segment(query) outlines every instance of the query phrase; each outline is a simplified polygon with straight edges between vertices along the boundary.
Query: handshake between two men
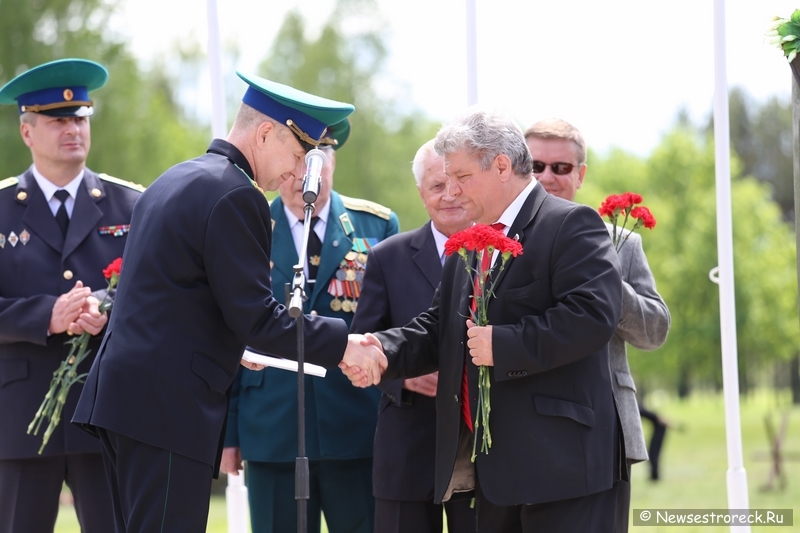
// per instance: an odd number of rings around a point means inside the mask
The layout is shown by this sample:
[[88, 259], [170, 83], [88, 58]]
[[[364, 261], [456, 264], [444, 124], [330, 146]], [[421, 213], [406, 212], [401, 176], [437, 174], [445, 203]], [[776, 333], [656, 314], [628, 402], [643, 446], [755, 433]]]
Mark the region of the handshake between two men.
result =
[[338, 366], [349, 379], [354, 386], [363, 388], [372, 385], [377, 385], [380, 381], [382, 375], [389, 365], [379, 340], [373, 334], [367, 333], [363, 334], [349, 334], [348, 342], [343, 359]]

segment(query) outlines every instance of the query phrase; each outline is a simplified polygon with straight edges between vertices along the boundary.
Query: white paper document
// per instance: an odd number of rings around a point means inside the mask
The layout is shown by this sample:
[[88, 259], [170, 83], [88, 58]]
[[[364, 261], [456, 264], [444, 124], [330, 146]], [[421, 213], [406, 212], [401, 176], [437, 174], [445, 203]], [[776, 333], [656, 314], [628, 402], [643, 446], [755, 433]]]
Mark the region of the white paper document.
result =
[[[272, 357], [245, 350], [242, 358], [253, 363], [265, 365], [269, 367], [277, 368], [298, 372], [298, 363], [292, 360]], [[309, 363], [304, 363], [304, 373], [310, 375], [321, 377], [325, 377], [327, 368]]]

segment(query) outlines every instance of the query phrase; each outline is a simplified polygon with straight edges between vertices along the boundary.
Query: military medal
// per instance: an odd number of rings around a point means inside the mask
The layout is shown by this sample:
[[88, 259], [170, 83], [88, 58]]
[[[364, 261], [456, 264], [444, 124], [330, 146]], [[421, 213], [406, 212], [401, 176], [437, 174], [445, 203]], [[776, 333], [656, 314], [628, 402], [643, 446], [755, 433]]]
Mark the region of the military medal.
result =
[[346, 272], [346, 279], [349, 283], [356, 280], [356, 271], [353, 269], [347, 269]]
[[357, 258], [357, 254], [355, 251], [351, 250], [345, 255], [345, 259], [348, 261], [353, 261]]
[[330, 303], [330, 308], [335, 312], [339, 312], [342, 308], [342, 302], [339, 300], [339, 296], [342, 296], [344, 292], [342, 286], [342, 282], [337, 279], [332, 279], [329, 285], [328, 293], [334, 296], [334, 299]]
[[6, 243], [6, 238], [4, 234], [0, 233], [0, 249], [4, 248], [4, 247]]
[[124, 235], [128, 233], [130, 228], [130, 224], [125, 224], [123, 225], [115, 225], [100, 227], [98, 229], [98, 233], [101, 235], [111, 235], [115, 237], [119, 237]]
[[357, 254], [357, 261], [363, 265], [366, 265], [368, 257], [367, 253], [362, 252]]
[[30, 233], [26, 231], [24, 228], [20, 235], [20, 241], [23, 245], [23, 246], [27, 244], [29, 242], [30, 238]]
[[18, 238], [16, 234], [12, 231], [9, 236], [8, 239], [8, 243], [12, 245], [12, 247], [15, 247], [19, 239]]

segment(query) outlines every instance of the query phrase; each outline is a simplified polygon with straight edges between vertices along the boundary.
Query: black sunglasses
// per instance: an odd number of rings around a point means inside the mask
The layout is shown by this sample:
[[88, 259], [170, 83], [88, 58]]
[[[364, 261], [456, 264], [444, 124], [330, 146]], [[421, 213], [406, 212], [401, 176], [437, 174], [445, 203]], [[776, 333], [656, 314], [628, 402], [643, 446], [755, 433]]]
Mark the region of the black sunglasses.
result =
[[570, 163], [559, 162], [548, 164], [541, 161], [533, 160], [533, 171], [536, 175], [544, 172], [547, 166], [551, 167], [553, 173], [557, 175], [565, 175], [571, 173], [576, 166]]

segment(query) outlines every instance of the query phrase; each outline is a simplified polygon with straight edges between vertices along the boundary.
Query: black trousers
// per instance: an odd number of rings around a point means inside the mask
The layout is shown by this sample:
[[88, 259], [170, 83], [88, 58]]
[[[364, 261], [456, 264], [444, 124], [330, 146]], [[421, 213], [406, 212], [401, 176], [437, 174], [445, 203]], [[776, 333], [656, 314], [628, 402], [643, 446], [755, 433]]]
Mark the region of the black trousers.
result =
[[476, 533], [477, 529], [475, 510], [471, 505], [471, 498], [446, 501], [443, 505], [438, 505], [430, 501], [404, 501], [375, 499], [375, 526], [374, 533], [442, 533], [443, 519], [443, 507], [447, 517], [447, 533]]
[[204, 533], [206, 529], [213, 472], [212, 466], [98, 427], [98, 431], [102, 444], [102, 453], [112, 497], [116, 533], [149, 533], [158, 532], [181, 533]]
[[73, 494], [76, 514], [83, 533], [107, 533], [113, 530], [112, 502], [105, 475], [101, 455], [97, 453], [86, 453], [0, 461], [0, 530], [4, 533], [17, 533], [50, 532], [54, 530], [59, 508], [59, 497], [65, 482]]

